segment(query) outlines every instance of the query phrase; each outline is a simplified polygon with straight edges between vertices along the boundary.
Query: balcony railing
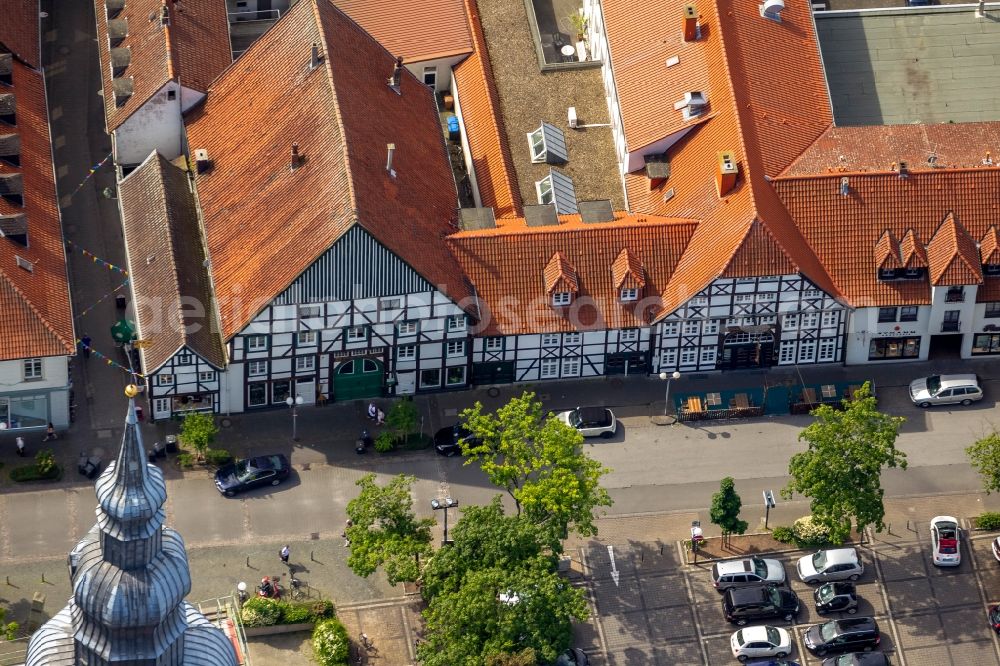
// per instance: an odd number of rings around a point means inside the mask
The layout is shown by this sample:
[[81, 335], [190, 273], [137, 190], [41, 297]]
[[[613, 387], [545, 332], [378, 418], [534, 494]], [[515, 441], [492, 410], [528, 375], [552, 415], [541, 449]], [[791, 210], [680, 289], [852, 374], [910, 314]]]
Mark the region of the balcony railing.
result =
[[946, 321], [942, 323], [941, 332], [958, 332], [961, 325], [959, 321]]

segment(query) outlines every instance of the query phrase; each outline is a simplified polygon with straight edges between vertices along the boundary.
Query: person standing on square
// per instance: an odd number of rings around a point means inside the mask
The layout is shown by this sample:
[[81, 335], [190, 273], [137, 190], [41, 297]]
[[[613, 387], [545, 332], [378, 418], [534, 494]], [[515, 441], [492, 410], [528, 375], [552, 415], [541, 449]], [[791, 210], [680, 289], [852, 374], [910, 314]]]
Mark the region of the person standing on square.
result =
[[83, 355], [85, 359], [89, 359], [91, 352], [91, 345], [92, 341], [88, 334], [85, 333], [81, 339], [81, 346]]
[[287, 544], [282, 547], [279, 555], [282, 562], [287, 565], [289, 564], [290, 553], [290, 549]]
[[25, 443], [23, 437], [19, 436], [16, 439], [17, 455], [22, 457], [25, 456]]

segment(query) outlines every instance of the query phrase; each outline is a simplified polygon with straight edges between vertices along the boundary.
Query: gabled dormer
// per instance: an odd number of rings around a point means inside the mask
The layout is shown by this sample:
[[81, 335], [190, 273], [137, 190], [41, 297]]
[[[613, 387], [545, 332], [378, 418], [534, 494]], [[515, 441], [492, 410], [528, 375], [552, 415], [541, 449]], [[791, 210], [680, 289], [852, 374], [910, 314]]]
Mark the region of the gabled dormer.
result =
[[579, 290], [578, 276], [575, 268], [566, 258], [562, 252], [556, 252], [545, 267], [543, 276], [545, 288], [552, 306], [557, 307], [569, 306]]
[[20, 167], [20, 136], [17, 134], [6, 134], [0, 133], [0, 160], [12, 166], [16, 167]]
[[980, 243], [980, 254], [984, 276], [1000, 276], [1000, 236], [995, 226], [990, 226], [987, 230]]
[[875, 245], [873, 256], [877, 273], [877, 278], [880, 282], [889, 281], [897, 279], [902, 271], [902, 265], [899, 244], [890, 230], [885, 230]]
[[622, 249], [612, 266], [612, 280], [616, 295], [621, 303], [633, 302], [642, 298], [644, 288], [646, 283], [645, 272], [642, 262], [627, 249]]
[[5, 123], [11, 126], [16, 126], [16, 100], [13, 93], [8, 93], [0, 92], [0, 122]]
[[927, 256], [922, 242], [911, 227], [906, 233], [900, 243], [900, 256], [902, 263], [902, 279], [923, 279], [927, 278], [928, 265]]
[[977, 285], [982, 283], [982, 270], [980, 254], [975, 242], [960, 223], [955, 218], [953, 214], [949, 212], [945, 219], [938, 228], [928, 244], [927, 251], [930, 281], [933, 286], [950, 286]]
[[12, 86], [13, 82], [12, 74], [13, 66], [13, 58], [11, 53], [0, 53], [0, 85]]

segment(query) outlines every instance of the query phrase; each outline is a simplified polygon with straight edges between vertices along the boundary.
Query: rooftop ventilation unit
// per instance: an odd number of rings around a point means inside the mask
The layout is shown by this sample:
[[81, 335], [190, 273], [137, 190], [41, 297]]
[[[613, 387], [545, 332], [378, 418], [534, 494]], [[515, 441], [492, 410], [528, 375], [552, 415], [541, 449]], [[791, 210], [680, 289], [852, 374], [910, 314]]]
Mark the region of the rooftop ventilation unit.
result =
[[582, 201], [578, 202], [578, 208], [583, 223], [594, 223], [611, 222], [615, 219], [611, 201], [609, 200], [595, 200], [591, 201]]
[[910, 174], [908, 167], [908, 163], [906, 161], [900, 160], [898, 164], [898, 177], [902, 179], [908, 178]]
[[849, 179], [845, 176], [840, 179], [840, 195], [844, 196], [848, 196], [850, 193]]
[[389, 87], [398, 94], [401, 94], [400, 89], [403, 65], [403, 57], [397, 57], [394, 65], [392, 74], [387, 81]]
[[699, 116], [704, 112], [707, 105], [707, 98], [701, 91], [694, 91], [692, 92], [686, 92], [683, 99], [674, 104], [674, 110], [683, 110], [684, 118], [686, 120]]
[[759, 7], [761, 16], [772, 21], [781, 22], [780, 12], [784, 10], [785, 6], [784, 0], [765, 0]]
[[657, 153], [644, 156], [645, 170], [646, 175], [649, 181], [650, 190], [655, 189], [664, 183], [670, 176], [670, 164], [665, 153]]
[[577, 113], [575, 107], [571, 106], [572, 107], [568, 107], [568, 127], [575, 129], [578, 127], [578, 120]]
[[683, 39], [687, 42], [694, 41], [700, 38], [700, 27], [698, 24], [698, 15], [696, 7], [693, 3], [684, 6], [683, 13]]
[[523, 206], [526, 225], [530, 227], [551, 226], [555, 226], [559, 224], [558, 216], [556, 208], [554, 204], [541, 204], [539, 205], [527, 205]]
[[473, 231], [487, 229], [492, 229], [496, 227], [495, 215], [493, 207], [478, 207], [476, 208], [466, 208], [460, 209], [460, 217], [459, 224], [461, 229], [467, 231]]
[[211, 169], [212, 163], [210, 159], [208, 151], [205, 149], [196, 149], [194, 152], [196, 168], [198, 174], [204, 173]]

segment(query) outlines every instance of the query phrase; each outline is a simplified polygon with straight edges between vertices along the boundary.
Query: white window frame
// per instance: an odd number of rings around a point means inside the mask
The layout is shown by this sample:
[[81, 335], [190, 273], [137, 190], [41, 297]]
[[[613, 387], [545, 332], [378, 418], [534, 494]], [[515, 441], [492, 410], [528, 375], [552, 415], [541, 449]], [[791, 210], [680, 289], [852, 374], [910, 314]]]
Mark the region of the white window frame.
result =
[[157, 382], [157, 386], [174, 386], [174, 375], [170, 374], [156, 374]]
[[[424, 66], [422, 74], [422, 82], [427, 86], [436, 91], [437, 81], [437, 66]], [[428, 78], [432, 81], [428, 84]]]
[[450, 315], [446, 318], [447, 332], [454, 332], [465, 331], [467, 328], [467, 323], [464, 315]]
[[782, 341], [779, 348], [779, 363], [794, 363], [796, 352], [796, 341]]
[[571, 332], [563, 334], [563, 346], [574, 346], [582, 344], [582, 334], [579, 332]]
[[621, 329], [619, 335], [619, 342], [635, 342], [639, 340], [639, 329], [635, 328], [631, 328], [629, 329]]
[[[540, 125], [538, 129], [527, 134], [530, 155], [532, 163], [542, 163], [546, 162], [547, 150], [544, 136], [543, 127]], [[538, 187], [538, 183], [536, 183], [536, 188]]]
[[620, 302], [629, 302], [638, 300], [638, 288], [623, 288], [620, 292]]
[[824, 311], [821, 316], [821, 328], [832, 328], [837, 326], [837, 311]]
[[822, 294], [822, 291], [817, 289], [807, 289], [802, 292], [802, 298], [820, 298]]
[[402, 299], [397, 297], [398, 298], [385, 298], [379, 300], [379, 311], [393, 311], [402, 309]]
[[317, 342], [317, 336], [316, 331], [302, 331], [297, 333], [297, 346], [314, 346]]
[[676, 367], [677, 363], [677, 349], [662, 349], [660, 355], [660, 369]]
[[757, 292], [755, 300], [758, 302], [771, 302], [777, 300], [777, 292]]
[[[420, 371], [419, 375], [420, 387], [423, 388], [429, 388], [440, 387], [442, 382], [441, 368], [427, 368]], [[424, 383], [424, 372], [437, 372], [437, 383]]]
[[465, 340], [454, 340], [446, 342], [446, 356], [451, 357], [465, 356]]
[[740, 304], [753, 303], [755, 299], [755, 294], [751, 293], [740, 293], [735, 295], [734, 302]]
[[705, 347], [701, 349], [700, 356], [700, 364], [715, 364], [717, 356], [717, 352], [716, 348], [712, 347]]
[[581, 361], [580, 357], [567, 357], [562, 360], [562, 366], [561, 371], [563, 377], [573, 377], [580, 376], [581, 370]]
[[[466, 384], [466, 366], [462, 365], [463, 366], [450, 366], [445, 369], [444, 374], [446, 386], [460, 386]], [[452, 381], [451, 373], [460, 371], [461, 375], [460, 381]]]
[[247, 339], [246, 348], [247, 352], [253, 352], [266, 351], [268, 348], [269, 336], [262, 334], [248, 336]]
[[810, 362], [814, 362], [816, 358], [816, 342], [813, 340], [809, 340], [805, 341], [800, 341], [798, 351], [798, 362], [803, 363]]
[[806, 329], [812, 329], [817, 328], [819, 321], [818, 313], [814, 312], [809, 312], [801, 314], [801, 328]]
[[252, 360], [247, 362], [247, 377], [255, 377], [266, 376], [268, 373], [268, 361], [264, 360]]
[[708, 305], [708, 298], [704, 296], [698, 296], [690, 299], [690, 305], [695, 306], [703, 306]]
[[679, 333], [679, 322], [675, 321], [668, 321], [663, 323], [662, 336], [677, 336]]
[[552, 306], [569, 306], [572, 301], [572, 292], [552, 292]]
[[825, 339], [827, 340], [821, 340], [818, 349], [818, 361], [832, 361], [835, 359], [836, 349], [836, 345], [834, 340]]
[[488, 337], [484, 339], [484, 351], [503, 351], [504, 347], [504, 340], [503, 336], [494, 336], [492, 337]]
[[[345, 334], [345, 339], [347, 343], [351, 343], [364, 342], [368, 340], [368, 327], [364, 325], [359, 326], [352, 326], [347, 328]], [[360, 330], [361, 336], [357, 335]]]
[[559, 334], [547, 333], [549, 334], [542, 334], [540, 340], [541, 347], [545, 348], [549, 348], [558, 347], [560, 338]]
[[686, 349], [680, 351], [680, 366], [691, 366], [697, 363], [698, 354], [696, 349]]
[[799, 314], [787, 314], [783, 315], [782, 322], [782, 328], [791, 330], [798, 329], [799, 318]]
[[544, 379], [555, 378], [559, 377], [560, 366], [560, 362], [558, 358], [547, 358], [545, 359], [541, 359], [539, 369], [539, 378]]
[[193, 354], [189, 352], [184, 352], [176, 355], [175, 358], [175, 365], [193, 365]]
[[316, 304], [310, 304], [308, 305], [299, 305], [298, 308], [299, 319], [308, 319], [317, 318], [322, 316], [322, 305]]
[[43, 362], [42, 358], [29, 358], [24, 360], [22, 365], [23, 381], [36, 381], [44, 379]]
[[316, 363], [316, 357], [312, 355], [306, 356], [295, 356], [295, 368], [296, 372], [308, 372], [315, 371]]
[[417, 345], [415, 344], [408, 344], [404, 345], [400, 345], [397, 349], [397, 361], [410, 361], [416, 359]]
[[215, 371], [203, 371], [198, 373], [198, 378], [199, 382], [213, 382], [217, 379]]
[[418, 332], [418, 321], [402, 321], [397, 324], [397, 335], [400, 337], [407, 337], [416, 335]]
[[717, 334], [719, 330], [719, 320], [712, 319], [707, 321], [706, 320], [703, 333], [711, 335], [712, 334]]
[[700, 321], [696, 320], [692, 320], [688, 321], [685, 321], [683, 325], [682, 332], [683, 335], [695, 335], [699, 334], [700, 330]]
[[535, 187], [539, 205], [553, 204], [555, 201], [554, 187], [551, 175], [549, 175], [535, 183]]

